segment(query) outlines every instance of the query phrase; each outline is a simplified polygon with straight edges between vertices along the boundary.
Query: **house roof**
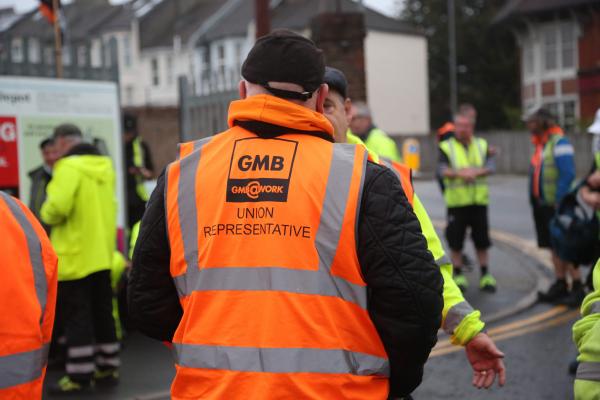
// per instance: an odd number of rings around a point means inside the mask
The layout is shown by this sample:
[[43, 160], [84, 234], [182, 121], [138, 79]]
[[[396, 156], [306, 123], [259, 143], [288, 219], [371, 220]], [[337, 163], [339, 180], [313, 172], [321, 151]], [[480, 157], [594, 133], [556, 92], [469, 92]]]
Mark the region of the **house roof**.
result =
[[[77, 1], [64, 5], [62, 10], [66, 19], [66, 35], [69, 40], [78, 41], [83, 41], [96, 34], [111, 31], [122, 29], [128, 29], [128, 25], [125, 23], [128, 12], [128, 5], [112, 5], [107, 2], [99, 1], [91, 2], [81, 1]], [[13, 36], [31, 36], [40, 38], [49, 41], [53, 40], [54, 35], [53, 28], [43, 16], [39, 12], [37, 8], [23, 15], [6, 31]]]
[[[282, 28], [297, 30], [303, 30], [310, 27], [311, 20], [322, 10], [322, 0], [281, 0], [274, 5], [271, 10], [271, 27], [275, 29]], [[230, 0], [230, 4], [235, 3], [233, 7], [216, 23], [196, 38], [201, 41], [208, 42], [228, 36], [245, 36], [249, 21], [254, 13], [252, 1]], [[386, 16], [365, 6], [365, 23], [368, 30], [372, 30], [417, 35], [423, 35], [422, 31], [405, 22]], [[360, 10], [360, 6], [357, 2], [350, 0], [341, 0], [341, 12], [356, 12]]]
[[165, 0], [158, 2], [140, 18], [140, 39], [142, 48], [146, 48], [172, 46], [174, 36], [179, 36], [184, 42], [207, 20], [222, 7], [225, 2], [217, 0], [195, 0], [191, 1]]
[[571, 9], [590, 4], [600, 4], [600, 0], [508, 0], [494, 18], [493, 23], [503, 22], [517, 16], [541, 14], [566, 9]]
[[11, 6], [6, 8], [0, 8], [0, 32], [7, 30], [15, 22], [20, 18], [20, 15], [15, 13], [14, 9]]

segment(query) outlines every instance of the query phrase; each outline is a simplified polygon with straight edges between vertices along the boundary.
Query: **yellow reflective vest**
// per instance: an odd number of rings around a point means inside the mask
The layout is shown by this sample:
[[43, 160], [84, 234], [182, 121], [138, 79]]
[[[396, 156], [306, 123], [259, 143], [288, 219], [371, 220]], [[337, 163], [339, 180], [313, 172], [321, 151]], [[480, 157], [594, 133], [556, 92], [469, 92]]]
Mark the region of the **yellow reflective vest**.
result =
[[368, 149], [371, 154], [374, 153], [380, 157], [384, 157], [393, 161], [400, 162], [402, 161], [400, 153], [394, 140], [387, 135], [384, 131], [378, 128], [372, 128], [368, 135], [364, 144], [362, 140], [348, 129], [347, 133], [349, 137], [352, 136], [360, 140]]
[[[432, 254], [441, 271], [444, 281], [443, 293], [444, 303], [442, 327], [451, 337], [452, 344], [464, 345], [483, 330], [485, 324], [480, 319], [481, 315], [480, 311], [474, 309], [465, 299], [452, 278], [453, 268], [451, 261], [447, 255], [440, 239], [436, 232], [425, 208], [415, 192], [413, 199], [413, 210], [420, 223], [423, 234], [427, 242], [428, 249]], [[348, 143], [365, 145], [358, 137], [350, 133], [348, 133]], [[375, 162], [380, 162], [378, 155], [367, 148], [371, 159]]]
[[574, 387], [575, 397], [576, 400], [585, 400], [600, 399], [600, 260], [598, 260], [593, 272], [594, 291], [586, 296], [581, 307], [582, 319], [577, 322], [573, 327], [573, 339], [578, 349], [579, 353], [578, 359], [579, 363]]
[[[140, 168], [145, 168], [144, 159], [144, 149], [141, 142], [140, 138], [136, 137], [132, 142], [133, 154], [133, 163], [135, 167]], [[136, 192], [140, 198], [144, 201], [148, 201], [149, 195], [144, 185], [144, 179], [142, 176], [136, 175]]]
[[[486, 176], [482, 176], [477, 178], [474, 182], [467, 182], [461, 178], [452, 178], [444, 177], [444, 198], [448, 208], [476, 205], [488, 205], [489, 201], [489, 192], [487, 180]], [[451, 138], [438, 144], [440, 148], [448, 158], [450, 164], [450, 168], [456, 171], [467, 168], [481, 168], [485, 165], [488, 148], [487, 141], [483, 139], [474, 137], [466, 148], [455, 138]]]

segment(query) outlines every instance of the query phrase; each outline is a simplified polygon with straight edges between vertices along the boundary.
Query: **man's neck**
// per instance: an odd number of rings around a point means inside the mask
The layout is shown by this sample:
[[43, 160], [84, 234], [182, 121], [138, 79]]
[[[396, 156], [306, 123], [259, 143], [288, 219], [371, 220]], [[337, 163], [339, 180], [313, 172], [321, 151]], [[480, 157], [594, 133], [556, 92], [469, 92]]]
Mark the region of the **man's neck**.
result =
[[472, 140], [472, 136], [464, 138], [456, 138], [460, 143], [466, 146], [470, 145], [470, 144]]

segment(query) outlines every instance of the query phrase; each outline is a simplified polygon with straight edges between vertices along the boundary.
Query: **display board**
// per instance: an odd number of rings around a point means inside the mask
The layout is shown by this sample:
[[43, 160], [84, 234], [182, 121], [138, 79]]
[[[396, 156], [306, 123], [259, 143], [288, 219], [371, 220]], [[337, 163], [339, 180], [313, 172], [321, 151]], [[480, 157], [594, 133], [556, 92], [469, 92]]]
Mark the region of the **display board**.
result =
[[117, 175], [118, 225], [122, 229], [125, 225], [125, 209], [122, 143], [121, 139], [120, 110], [117, 84], [110, 82], [102, 82], [56, 79], [2, 76], [0, 80], [0, 189], [18, 189], [19, 197], [25, 204], [29, 204], [30, 182], [28, 173], [43, 164], [39, 146], [42, 140], [51, 136], [55, 127], [64, 123], [73, 123], [81, 129], [85, 141], [97, 144], [99, 149], [111, 157]]

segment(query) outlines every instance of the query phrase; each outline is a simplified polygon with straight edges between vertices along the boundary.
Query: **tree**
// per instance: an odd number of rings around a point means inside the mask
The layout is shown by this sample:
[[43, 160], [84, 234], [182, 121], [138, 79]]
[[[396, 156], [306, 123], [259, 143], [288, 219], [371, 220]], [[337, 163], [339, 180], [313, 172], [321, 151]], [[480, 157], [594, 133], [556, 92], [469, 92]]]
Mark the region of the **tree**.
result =
[[[520, 96], [519, 87], [518, 49], [510, 31], [502, 26], [492, 25], [493, 19], [506, 0], [455, 0], [456, 8], [456, 41], [458, 72], [458, 104], [465, 102], [472, 103], [478, 110], [477, 128], [483, 130], [512, 128], [518, 121]], [[428, 38], [430, 109], [431, 127], [438, 127], [450, 119], [450, 88], [448, 66], [449, 54], [447, 0], [404, 0], [404, 6], [400, 13], [400, 18], [423, 29]]]

